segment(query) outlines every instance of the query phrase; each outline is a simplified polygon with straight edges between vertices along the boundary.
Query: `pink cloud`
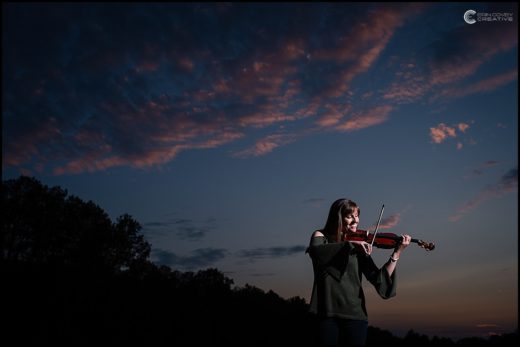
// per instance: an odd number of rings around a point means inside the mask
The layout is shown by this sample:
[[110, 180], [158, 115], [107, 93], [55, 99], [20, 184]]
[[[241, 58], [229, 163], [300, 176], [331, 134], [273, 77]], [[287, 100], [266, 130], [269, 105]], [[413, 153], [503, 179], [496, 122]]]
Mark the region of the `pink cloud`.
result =
[[[134, 109], [123, 103], [104, 104], [99, 108], [112, 116], [113, 131], [123, 140], [123, 144], [118, 144], [122, 140], [107, 137], [105, 131], [98, 131], [103, 125], [86, 124], [85, 128], [78, 132], [73, 138], [78, 154], [74, 159], [54, 169], [54, 174], [59, 175], [69, 173], [91, 172], [105, 170], [112, 167], [127, 166], [142, 168], [167, 163], [174, 159], [181, 151], [193, 149], [215, 148], [240, 138], [245, 135], [231, 125], [227, 119], [210, 118], [202, 122], [197, 120], [198, 114], [204, 114], [207, 110], [194, 108], [193, 114], [188, 114], [179, 110], [167, 100], [158, 100], [149, 102], [139, 109]], [[124, 147], [126, 138], [135, 148], [129, 149]]]
[[321, 127], [331, 127], [337, 125], [343, 117], [344, 117], [348, 114], [351, 108], [351, 105], [343, 106], [337, 106], [332, 104], [328, 104], [323, 106], [328, 110], [320, 116], [315, 122]]
[[139, 65], [135, 68], [137, 72], [152, 72], [156, 71], [159, 68], [160, 64], [156, 61], [141, 61]]
[[335, 129], [339, 131], [354, 131], [373, 126], [381, 124], [387, 121], [389, 113], [392, 111], [393, 107], [391, 106], [379, 106], [370, 110], [365, 113], [359, 114], [354, 116], [345, 122], [336, 126]]
[[358, 60], [360, 56], [363, 57], [360, 65], [368, 67], [393, 35], [396, 29], [403, 24], [404, 20], [409, 17], [413, 12], [417, 12], [421, 6], [414, 6], [394, 8], [382, 6], [375, 9], [367, 21], [360, 22], [352, 27], [350, 32], [345, 35], [340, 41], [336, 48], [329, 49], [325, 49], [318, 51], [312, 53], [312, 58], [320, 60], [334, 60], [340, 62]]
[[349, 88], [351, 81], [358, 75], [368, 70], [374, 63], [386, 47], [393, 36], [395, 31], [403, 24], [404, 20], [409, 18], [412, 14], [416, 13], [422, 9], [421, 5], [415, 6], [414, 5], [404, 8], [381, 7], [376, 9], [368, 21], [355, 25], [352, 29], [341, 41], [337, 47], [318, 51], [311, 54], [312, 59], [321, 60], [331, 60], [343, 64], [348, 63], [348, 67], [343, 69], [338, 75], [338, 78], [322, 93], [329, 97], [339, 97], [345, 93]]
[[249, 126], [258, 127], [265, 127], [275, 123], [293, 121], [297, 118], [293, 115], [286, 115], [280, 112], [273, 113], [261, 113], [251, 114], [240, 118], [238, 122], [241, 126], [245, 127]]
[[[61, 137], [49, 133], [38, 143], [33, 136], [23, 141], [23, 148], [17, 148], [5, 162], [16, 166], [37, 158], [46, 164], [55, 160], [45, 158], [39, 143], [46, 143], [49, 147], [65, 148], [60, 159], [60, 165], [53, 170], [56, 174], [88, 172], [119, 166], [145, 167], [162, 164], [174, 159], [181, 151], [192, 149], [215, 148], [245, 136], [246, 128], [266, 128], [276, 124], [278, 132], [292, 122], [317, 115], [324, 108], [326, 113], [315, 122], [320, 126], [341, 131], [352, 131], [383, 123], [387, 119], [389, 110], [376, 108], [347, 120], [342, 118], [351, 110], [343, 105], [337, 106], [311, 92], [302, 96], [302, 70], [313, 59], [333, 59], [341, 69], [337, 83], [332, 83], [330, 95], [348, 92], [346, 86], [354, 77], [370, 68], [382, 53], [395, 31], [418, 6], [402, 6], [398, 8], [378, 6], [343, 36], [334, 48], [311, 53], [307, 35], [296, 33], [284, 38], [282, 34], [275, 44], [253, 46], [231, 63], [211, 57], [211, 50], [194, 45], [186, 51], [170, 50], [163, 60], [177, 72], [191, 76], [187, 87], [179, 85], [175, 95], [160, 95], [147, 100], [141, 84], [133, 91], [131, 71], [122, 77], [117, 86], [125, 93], [114, 92], [115, 98], [106, 98], [102, 104], [92, 105], [92, 117], [81, 119], [70, 129], [58, 126], [53, 129], [69, 134], [56, 145], [55, 139]], [[308, 128], [293, 136], [275, 134], [266, 136], [251, 148], [240, 152], [241, 156], [266, 154], [281, 146], [291, 143], [296, 137], [311, 133], [316, 130]], [[143, 74], [158, 71], [163, 61], [159, 45], [148, 43], [137, 56], [134, 70]], [[193, 79], [193, 73], [201, 65], [205, 66], [204, 77]], [[114, 65], [122, 59], [106, 56]], [[95, 65], [107, 69], [103, 60]]]
[[308, 54], [308, 50], [307, 43], [303, 39], [299, 38], [293, 38], [285, 41], [282, 47], [280, 57], [284, 60], [289, 61], [299, 59], [306, 56]]
[[273, 134], [275, 135], [270, 135], [256, 142], [254, 146], [248, 149], [234, 153], [234, 157], [241, 157], [241, 158], [253, 156], [261, 156], [271, 152], [276, 148], [294, 141], [297, 137], [295, 135], [277, 134]]
[[491, 92], [509, 83], [518, 79], [518, 73], [517, 69], [513, 69], [504, 73], [494, 76], [488, 78], [477, 82], [468, 86], [455, 88], [455, 87], [446, 89], [440, 92], [431, 99], [434, 100], [440, 97], [449, 98], [456, 98], [479, 93]]
[[496, 324], [482, 323], [481, 324], [477, 324], [476, 327], [481, 328], [495, 328], [500, 326]]
[[314, 100], [314, 101], [294, 112], [295, 116], [299, 119], [307, 118], [308, 117], [315, 116], [321, 106], [320, 102], [316, 100]]
[[195, 65], [194, 61], [191, 59], [187, 57], [182, 57], [177, 60], [177, 62], [178, 66], [182, 69], [186, 71], [190, 72], [194, 69]]
[[174, 159], [181, 151], [193, 149], [201, 149], [214, 148], [235, 140], [243, 136], [243, 134], [233, 131], [229, 132], [222, 132], [204, 141], [194, 142], [174, 145], [167, 147], [155, 147], [145, 151], [138, 155], [130, 155], [126, 157], [112, 155], [109, 150], [103, 151], [95, 151], [85, 154], [79, 159], [73, 160], [62, 166], [55, 168], [53, 174], [60, 175], [70, 173], [76, 174], [83, 172], [88, 172], [101, 171], [110, 168], [124, 165], [138, 168], [142, 168], [167, 163]]
[[465, 123], [460, 123], [457, 125], [458, 129], [462, 132], [465, 132], [466, 129], [469, 128], [469, 125]]
[[452, 63], [445, 63], [439, 66], [434, 66], [432, 69], [430, 82], [432, 86], [451, 83], [455, 82], [472, 75], [483, 62], [482, 60], [470, 60], [463, 63], [459, 62], [451, 64]]
[[51, 118], [39, 127], [25, 133], [17, 137], [16, 141], [12, 141], [6, 142], [3, 152], [3, 164], [10, 166], [19, 166], [32, 160], [38, 158], [42, 159], [41, 144], [59, 140], [63, 137], [62, 131], [59, 123], [55, 118]]
[[394, 227], [399, 224], [401, 214], [400, 213], [396, 213], [398, 214], [395, 214], [383, 219], [380, 224], [379, 228], [382, 229], [389, 229]]
[[[449, 137], [456, 137], [456, 130], [459, 129], [459, 131], [464, 132], [470, 126], [465, 123], [460, 123], [452, 127], [448, 126], [442, 122], [438, 126], [430, 128], [430, 137], [434, 143], [438, 144], [443, 142]], [[461, 145], [459, 149], [463, 147]]]
[[429, 84], [423, 74], [415, 64], [408, 63], [404, 63], [396, 74], [396, 79], [387, 89], [383, 91], [383, 98], [398, 103], [411, 103], [421, 98], [430, 88]]
[[306, 48], [302, 40], [294, 39], [293, 40], [287, 39], [284, 45], [283, 42], [278, 49], [274, 51], [264, 51], [260, 49], [251, 53], [250, 57], [245, 57], [240, 67], [236, 67], [230, 76], [225, 80], [221, 78], [217, 70], [213, 71], [215, 83], [210, 88], [217, 93], [210, 94], [213, 98], [220, 94], [237, 97], [244, 103], [249, 104], [266, 97], [272, 97], [276, 98], [283, 94], [286, 86], [294, 91], [299, 91], [298, 84], [291, 83], [292, 75], [298, 72], [298, 68], [294, 64], [295, 59], [302, 56]]
[[76, 174], [84, 172], [88, 172], [101, 171], [111, 167], [123, 165], [129, 162], [117, 157], [99, 160], [95, 160], [93, 161], [86, 158], [71, 161], [65, 165], [54, 168], [53, 173], [56, 175], [71, 174]]

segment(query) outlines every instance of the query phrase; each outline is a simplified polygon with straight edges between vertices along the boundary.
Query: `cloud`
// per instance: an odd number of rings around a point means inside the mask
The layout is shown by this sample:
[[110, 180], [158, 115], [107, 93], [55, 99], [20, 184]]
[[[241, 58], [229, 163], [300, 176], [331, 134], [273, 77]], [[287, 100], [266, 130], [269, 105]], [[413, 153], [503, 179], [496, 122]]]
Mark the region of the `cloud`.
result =
[[244, 250], [237, 252], [237, 257], [245, 259], [251, 262], [262, 259], [280, 258], [281, 257], [290, 256], [296, 254], [303, 253], [307, 247], [302, 245], [297, 245], [295, 246], [279, 247], [259, 248]]
[[239, 151], [234, 153], [233, 156], [242, 158], [246, 157], [255, 156], [261, 156], [271, 152], [278, 147], [285, 145], [292, 142], [296, 140], [296, 136], [291, 134], [273, 134], [261, 139], [257, 141], [253, 147]]
[[[295, 8], [291, 5], [280, 6], [275, 14], [262, 10], [262, 4], [244, 7], [211, 5], [175, 7], [165, 4], [137, 5], [118, 9], [116, 17], [105, 7], [93, 5], [86, 11], [77, 11], [61, 6], [49, 8], [36, 6], [22, 13], [16, 6], [9, 7], [9, 34], [5, 46], [5, 83], [3, 164], [22, 169], [49, 170], [56, 175], [101, 171], [120, 166], [143, 168], [168, 164], [184, 151], [221, 147], [239, 139], [254, 140], [250, 135], [252, 129], [267, 129], [266, 135], [251, 147], [232, 152], [236, 156], [265, 155], [296, 140], [292, 135], [279, 134], [280, 129], [319, 114], [321, 105], [327, 105], [330, 113], [321, 116], [320, 126], [331, 127], [335, 124], [332, 108], [345, 115], [346, 108], [334, 98], [344, 95], [355, 77], [371, 68], [388, 44], [394, 33], [419, 6], [386, 7], [382, 6], [352, 9], [325, 8], [326, 25], [338, 33], [332, 38], [314, 21], [286, 21]], [[354, 130], [382, 123], [384, 119], [362, 115], [339, 126], [340, 131]], [[302, 14], [314, 14], [314, 6], [303, 6]], [[319, 34], [321, 45], [315, 46], [309, 38]], [[137, 18], [137, 24], [126, 30], [120, 29]], [[61, 30], [57, 31], [45, 24], [53, 21]], [[219, 23], [232, 20], [235, 25], [223, 27]], [[303, 134], [313, 133], [304, 129]]]
[[424, 75], [420, 71], [416, 71], [417, 69], [416, 64], [409, 63], [411, 64], [402, 64], [404, 65], [396, 75], [395, 81], [390, 84], [390, 86], [383, 90], [382, 95], [383, 99], [399, 104], [403, 104], [415, 102], [421, 98], [429, 91], [430, 87]]
[[335, 125], [335, 130], [342, 131], [348, 131], [346, 132], [354, 131], [373, 126], [381, 124], [387, 121], [390, 113], [394, 107], [390, 106], [377, 106], [363, 113], [360, 113], [352, 117], [345, 122], [336, 126]]
[[[184, 256], [180, 256], [173, 252], [159, 249], [154, 249], [152, 253], [152, 258], [155, 258], [158, 264], [187, 269], [202, 268], [207, 267], [228, 256], [230, 252], [224, 249], [216, 248], [200, 248], [191, 252], [191, 255]], [[264, 259], [272, 259], [285, 257], [303, 253], [307, 247], [302, 245], [295, 246], [259, 248], [236, 251], [235, 256], [241, 259], [245, 260], [249, 263]]]
[[410, 5], [399, 8], [386, 6], [380, 6], [372, 10], [368, 17], [363, 21], [355, 21], [348, 30], [346, 35], [338, 40], [339, 42], [335, 47], [323, 49], [312, 53], [313, 59], [339, 64], [339, 72], [329, 73], [323, 74], [329, 82], [329, 86], [322, 86], [322, 95], [326, 95], [330, 97], [340, 97], [348, 90], [353, 79], [360, 74], [370, 69], [382, 53], [390, 41], [397, 29], [404, 24], [404, 22], [423, 10], [426, 7], [422, 5]]
[[430, 100], [434, 100], [438, 98], [448, 99], [449, 98], [459, 98], [474, 94], [491, 92], [505, 85], [518, 79], [518, 73], [517, 68], [488, 78], [487, 78], [465, 86], [461, 86], [448, 88], [441, 91]]
[[434, 127], [430, 128], [430, 136], [433, 142], [436, 143], [442, 143], [448, 136], [453, 137], [455, 137], [455, 128], [449, 127], [444, 124], [445, 123], [441, 123], [436, 127]]
[[381, 229], [389, 229], [395, 227], [399, 223], [401, 215], [401, 213], [396, 213], [398, 214], [395, 214], [383, 219], [382, 220], [379, 227]]
[[487, 187], [481, 191], [473, 198], [460, 206], [454, 214], [449, 219], [454, 222], [460, 220], [465, 215], [477, 207], [490, 199], [497, 198], [509, 193], [516, 191], [518, 188], [518, 170], [517, 167], [510, 169], [496, 184]]
[[[101, 171], [117, 167], [150, 168], [169, 164], [183, 152], [200, 149], [219, 148], [241, 140], [242, 149], [228, 151], [233, 156], [242, 157], [266, 155], [301, 138], [324, 130], [348, 132], [383, 124], [394, 107], [376, 104], [361, 107], [352, 102], [357, 92], [351, 85], [362, 75], [372, 71], [400, 28], [429, 6], [419, 4], [392, 6], [325, 6], [317, 15], [314, 6], [300, 6], [298, 20], [292, 20], [295, 6], [288, 4], [277, 7], [277, 12], [267, 11], [265, 5], [225, 6], [210, 4], [177, 7], [172, 4], [157, 4], [123, 6], [116, 10], [92, 4], [84, 12], [62, 6], [22, 8], [10, 5], [4, 49], [5, 84], [3, 111], [3, 165], [27, 171], [49, 171], [56, 175]], [[439, 73], [439, 80], [456, 80], [446, 77], [450, 62], [439, 53], [446, 51], [458, 60], [472, 58], [481, 63], [502, 52], [509, 50], [515, 37], [505, 26], [505, 31], [494, 49], [475, 43], [461, 43], [474, 49], [481, 48], [489, 53], [463, 54], [462, 49], [451, 53], [441, 42], [430, 47], [437, 58], [429, 62], [426, 75], [410, 58], [403, 78], [408, 84], [396, 80], [384, 94], [385, 102], [397, 103], [417, 98], [434, 85], [447, 85], [433, 80]], [[479, 36], [470, 32], [471, 41], [486, 40], [491, 47], [493, 35]], [[510, 79], [510, 75], [488, 81], [488, 85], [499, 85]], [[125, 31], [126, 23], [137, 23]], [[258, 140], [257, 132], [260, 128], [263, 136]], [[316, 15], [324, 20], [310, 20]], [[50, 28], [47, 22], [57, 23]], [[224, 27], [220, 23], [234, 23]], [[445, 41], [453, 39], [447, 34]]]
[[470, 175], [465, 175], [464, 178], [470, 178], [474, 176], [478, 176], [482, 175], [485, 169], [493, 167], [498, 165], [499, 163], [499, 161], [493, 160], [488, 160], [477, 167], [473, 169]]
[[466, 123], [460, 123], [455, 125], [451, 127], [443, 123], [441, 123], [435, 127], [430, 127], [430, 137], [433, 143], [439, 144], [443, 142], [450, 137], [455, 137], [457, 136], [456, 132], [458, 131], [464, 133], [470, 126]]
[[[379, 225], [378, 232], [382, 229], [389, 229], [393, 228], [399, 224], [402, 213], [397, 213], [382, 219]], [[370, 232], [374, 231], [377, 225], [377, 222], [375, 222], [367, 228]]]
[[192, 241], [200, 241], [210, 232], [214, 232], [217, 228], [216, 218], [210, 217], [202, 221], [197, 221], [190, 219], [180, 218], [176, 218], [168, 220], [143, 223], [145, 232], [155, 234], [163, 234], [167, 233], [169, 234], [174, 233], [178, 239]]
[[489, 323], [481, 323], [474, 325], [477, 327], [475, 328], [484, 329], [492, 329], [494, 330], [487, 331], [487, 335], [490, 336], [500, 335], [506, 332], [504, 328], [497, 324]]
[[303, 201], [304, 204], [310, 204], [316, 207], [318, 207], [322, 205], [326, 200], [323, 198], [310, 198]]
[[200, 268], [204, 268], [212, 265], [218, 261], [226, 257], [228, 253], [225, 249], [205, 248], [200, 248], [191, 252], [191, 255], [187, 256], [179, 256], [172, 252], [164, 250], [156, 249], [153, 250], [152, 257], [156, 259], [159, 264], [170, 266], [176, 268], [191, 269]]
[[348, 105], [339, 107], [336, 105], [330, 104], [324, 106], [327, 110], [320, 115], [316, 120], [316, 124], [321, 127], [333, 127], [337, 125], [341, 120], [343, 118], [348, 114], [351, 108], [351, 105]]
[[[493, 25], [460, 25], [452, 30], [446, 31], [435, 41], [409, 56], [399, 57], [399, 60], [403, 62], [395, 73], [393, 82], [382, 91], [383, 98], [398, 104], [403, 104], [416, 102], [426, 95], [430, 94], [429, 101], [432, 102], [439, 99], [447, 99], [458, 98], [477, 93], [490, 92], [517, 79], [517, 69], [506, 71], [490, 77], [482, 78], [478, 75], [480, 69], [489, 61], [499, 55], [510, 51], [517, 46], [518, 39], [517, 34], [518, 28], [516, 23], [493, 23]], [[429, 15], [438, 15], [437, 13], [425, 11], [426, 21]], [[507, 12], [513, 12], [510, 4]], [[480, 77], [480, 81], [468, 81]]]
[[[466, 77], [473, 77], [472, 75], [461, 73], [456, 78], [452, 76], [453, 81], [450, 80], [438, 86], [436, 84], [435, 79], [431, 79], [424, 74], [415, 63], [404, 64], [400, 71], [396, 73], [395, 81], [382, 91], [382, 98], [398, 104], [404, 104], [416, 102], [429, 93], [433, 95], [428, 98], [430, 103], [439, 100], [446, 100], [456, 98], [460, 98], [475, 94], [491, 92], [512, 82], [518, 79], [518, 73], [517, 69], [510, 70], [499, 74], [476, 81], [465, 81]], [[436, 72], [429, 72], [433, 74]]]
[[496, 324], [482, 323], [481, 323], [476, 325], [477, 328], [495, 328], [500, 326]]

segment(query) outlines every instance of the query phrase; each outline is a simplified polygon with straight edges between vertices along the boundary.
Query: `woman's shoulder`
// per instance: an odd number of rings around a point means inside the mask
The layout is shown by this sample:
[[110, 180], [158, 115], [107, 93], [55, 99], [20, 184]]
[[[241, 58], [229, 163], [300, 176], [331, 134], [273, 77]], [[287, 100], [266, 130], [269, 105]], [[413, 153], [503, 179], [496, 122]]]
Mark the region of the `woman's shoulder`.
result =
[[310, 239], [309, 247], [307, 248], [306, 253], [311, 253], [310, 250], [317, 246], [323, 245], [328, 243], [326, 238], [322, 231], [323, 230], [315, 230], [312, 234], [311, 238]]
[[325, 236], [322, 231], [323, 230], [315, 230], [312, 235], [313, 239], [315, 237], [325, 237]]

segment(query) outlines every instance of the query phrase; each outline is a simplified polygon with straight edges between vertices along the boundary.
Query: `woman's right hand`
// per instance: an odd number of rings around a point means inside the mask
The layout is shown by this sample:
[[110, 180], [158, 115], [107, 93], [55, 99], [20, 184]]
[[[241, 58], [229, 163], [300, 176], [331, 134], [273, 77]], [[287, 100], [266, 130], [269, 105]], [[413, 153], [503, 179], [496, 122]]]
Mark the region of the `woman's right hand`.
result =
[[348, 241], [349, 243], [353, 245], [355, 249], [362, 253], [366, 255], [370, 255], [372, 252], [372, 246], [371, 244], [364, 241]]

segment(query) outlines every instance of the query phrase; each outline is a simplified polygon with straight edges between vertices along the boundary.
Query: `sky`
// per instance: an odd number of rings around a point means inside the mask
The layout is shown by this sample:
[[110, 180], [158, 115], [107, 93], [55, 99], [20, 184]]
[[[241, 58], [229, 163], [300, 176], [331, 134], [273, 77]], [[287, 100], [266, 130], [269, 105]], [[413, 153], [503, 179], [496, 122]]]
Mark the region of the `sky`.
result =
[[[383, 301], [369, 284], [365, 286], [369, 324], [401, 336], [411, 329], [422, 334], [456, 338], [507, 333], [518, 328], [518, 35], [518, 6], [512, 3], [465, 2], [461, 3], [333, 3], [52, 4], [2, 3], [2, 179], [30, 175], [49, 187], [59, 186], [86, 201], [93, 200], [115, 220], [126, 212], [141, 223], [143, 233], [152, 246], [151, 261], [185, 272], [217, 267], [239, 287], [250, 284], [287, 298], [299, 296], [309, 301], [313, 280], [311, 260], [304, 252], [313, 231], [323, 227], [332, 201], [342, 197], [354, 200], [361, 207], [360, 228], [373, 230], [383, 204], [385, 209], [379, 230], [435, 242], [436, 249], [429, 252], [412, 243], [397, 264], [397, 297]], [[380, 267], [388, 260], [392, 250], [374, 249], [373, 258]]]

